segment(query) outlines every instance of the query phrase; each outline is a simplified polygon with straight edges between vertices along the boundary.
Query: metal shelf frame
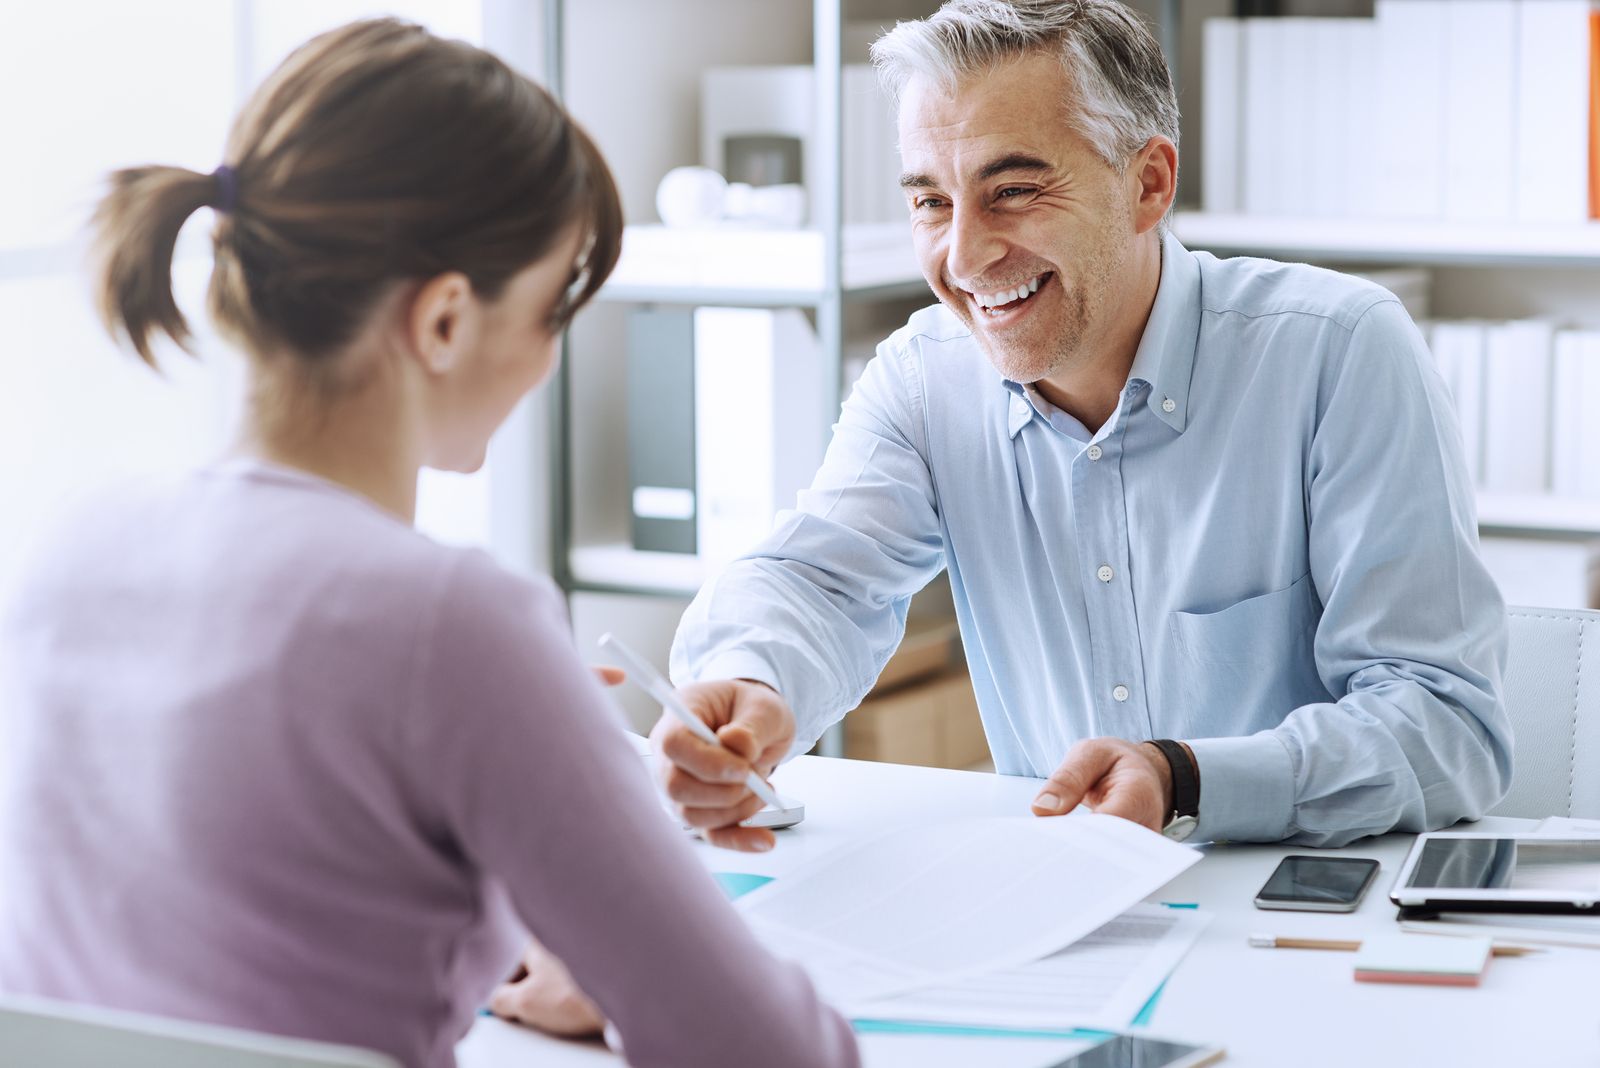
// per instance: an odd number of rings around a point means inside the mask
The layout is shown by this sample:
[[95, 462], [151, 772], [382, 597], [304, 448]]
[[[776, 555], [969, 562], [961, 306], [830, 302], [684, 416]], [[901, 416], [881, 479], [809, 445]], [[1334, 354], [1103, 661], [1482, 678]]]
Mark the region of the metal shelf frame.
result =
[[[817, 75], [815, 152], [822, 186], [810, 191], [813, 224], [823, 236], [823, 286], [818, 290], [754, 290], [714, 288], [691, 292], [677, 287], [624, 287], [606, 292], [607, 301], [759, 307], [803, 307], [813, 311], [824, 363], [821, 371], [837, 384], [841, 376], [845, 299], [881, 299], [914, 295], [926, 286], [911, 282], [865, 287], [847, 294], [843, 286], [842, 235], [843, 170], [842, 140], [842, 0], [813, 0], [813, 65]], [[661, 595], [677, 591], [668, 586], [610, 582], [576, 574], [572, 566], [574, 499], [570, 452], [572, 408], [569, 342], [565, 335], [561, 341], [562, 357], [550, 390], [551, 536], [553, 577], [564, 591]], [[547, 0], [545, 29], [547, 83], [558, 100], [565, 96], [565, 0]], [[839, 399], [837, 388], [833, 389], [816, 415], [826, 426], [835, 421]]]
[[1506, 223], [1415, 222], [1399, 220], [1275, 217], [1181, 211], [1174, 216], [1173, 230], [1187, 245], [1223, 254], [1252, 254], [1316, 262], [1379, 263], [1500, 268], [1600, 269], [1600, 224], [1538, 226]]
[[[810, 190], [812, 224], [823, 234], [823, 285], [819, 291], [768, 291], [709, 289], [691, 297], [678, 289], [653, 290], [647, 287], [608, 294], [609, 300], [630, 299], [645, 302], [809, 307], [814, 313], [823, 359], [822, 371], [833, 384], [840, 382], [844, 324], [842, 241], [843, 162], [842, 152], [842, 0], [813, 0], [813, 66], [816, 72], [816, 120], [814, 146], [822, 187]], [[676, 591], [669, 588], [583, 579], [574, 573], [572, 562], [573, 483], [569, 445], [573, 403], [569, 343], [565, 334], [561, 341], [561, 359], [550, 391], [551, 537], [553, 577], [564, 592], [601, 592], [658, 596]], [[546, 66], [548, 86], [557, 99], [565, 98], [565, 0], [546, 0]], [[824, 756], [842, 756], [844, 734], [836, 727], [824, 734], [817, 750]], [[815, 416], [827, 426], [835, 420], [839, 398], [837, 384]], [[874, 289], [897, 293], [905, 287], [898, 284]]]

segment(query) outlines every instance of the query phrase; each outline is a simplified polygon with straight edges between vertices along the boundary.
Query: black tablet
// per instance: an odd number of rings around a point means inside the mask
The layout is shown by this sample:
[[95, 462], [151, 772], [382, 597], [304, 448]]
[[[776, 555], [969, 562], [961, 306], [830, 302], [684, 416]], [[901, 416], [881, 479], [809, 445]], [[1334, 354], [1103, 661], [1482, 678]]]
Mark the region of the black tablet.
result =
[[1600, 914], [1595, 905], [1600, 899], [1600, 838], [1579, 838], [1533, 835], [1511, 836], [1482, 833], [1443, 832], [1420, 835], [1403, 864], [1390, 895], [1392, 901], [1411, 914], [1433, 911], [1480, 911]]

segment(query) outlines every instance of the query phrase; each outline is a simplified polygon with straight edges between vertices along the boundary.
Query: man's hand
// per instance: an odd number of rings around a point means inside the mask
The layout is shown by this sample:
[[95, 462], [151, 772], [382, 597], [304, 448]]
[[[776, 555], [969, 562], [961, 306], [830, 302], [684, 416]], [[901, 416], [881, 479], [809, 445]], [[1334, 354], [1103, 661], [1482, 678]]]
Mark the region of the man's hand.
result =
[[522, 965], [511, 979], [494, 990], [489, 1001], [490, 1010], [497, 1016], [560, 1036], [578, 1038], [600, 1035], [605, 1022], [598, 1009], [578, 987], [563, 963], [540, 944], [535, 941], [525, 953]]
[[1033, 802], [1033, 812], [1045, 816], [1063, 814], [1086, 802], [1098, 813], [1118, 816], [1160, 832], [1173, 808], [1171, 770], [1160, 749], [1148, 743], [1134, 743], [1110, 737], [1084, 740], [1074, 745]]
[[705, 744], [671, 715], [663, 715], [650, 735], [655, 749], [662, 759], [665, 790], [687, 825], [701, 829], [706, 839], [716, 846], [760, 853], [771, 849], [776, 840], [770, 830], [737, 826], [762, 808], [764, 803], [743, 784], [752, 767], [763, 778], [768, 777], [794, 741], [795, 720], [785, 701], [767, 685], [749, 680], [721, 680], [687, 685], [678, 691], [688, 708], [715, 731], [722, 747]]

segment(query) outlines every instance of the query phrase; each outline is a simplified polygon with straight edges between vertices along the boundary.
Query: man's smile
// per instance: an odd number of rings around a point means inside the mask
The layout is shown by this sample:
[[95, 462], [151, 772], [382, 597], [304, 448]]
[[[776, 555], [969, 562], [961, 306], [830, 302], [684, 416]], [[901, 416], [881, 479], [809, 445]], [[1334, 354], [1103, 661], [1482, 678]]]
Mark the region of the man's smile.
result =
[[1047, 271], [1025, 280], [1012, 287], [980, 293], [954, 287], [965, 296], [978, 315], [988, 321], [1006, 320], [1023, 309], [1042, 286], [1047, 286], [1055, 273]]

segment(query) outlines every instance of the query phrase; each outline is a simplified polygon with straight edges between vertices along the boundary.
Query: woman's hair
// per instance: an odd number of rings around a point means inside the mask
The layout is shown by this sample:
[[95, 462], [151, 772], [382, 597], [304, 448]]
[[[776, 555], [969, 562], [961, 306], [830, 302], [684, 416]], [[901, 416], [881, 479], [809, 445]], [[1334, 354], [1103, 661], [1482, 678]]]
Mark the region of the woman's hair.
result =
[[613, 178], [593, 142], [547, 92], [486, 51], [393, 19], [360, 21], [323, 34], [298, 49], [260, 86], [233, 123], [222, 168], [209, 175], [167, 165], [117, 170], [95, 216], [98, 306], [113, 336], [120, 334], [153, 366], [152, 334], [160, 330], [186, 349], [190, 332], [172, 292], [171, 267], [178, 232], [196, 208], [218, 208], [208, 310], [223, 332], [255, 351], [286, 349], [315, 367], [351, 340], [378, 300], [396, 282], [460, 270], [481, 299], [494, 300], [511, 277], [549, 252], [577, 224], [583, 234], [581, 259], [552, 326], [559, 329], [601, 286], [619, 255], [623, 215]]

